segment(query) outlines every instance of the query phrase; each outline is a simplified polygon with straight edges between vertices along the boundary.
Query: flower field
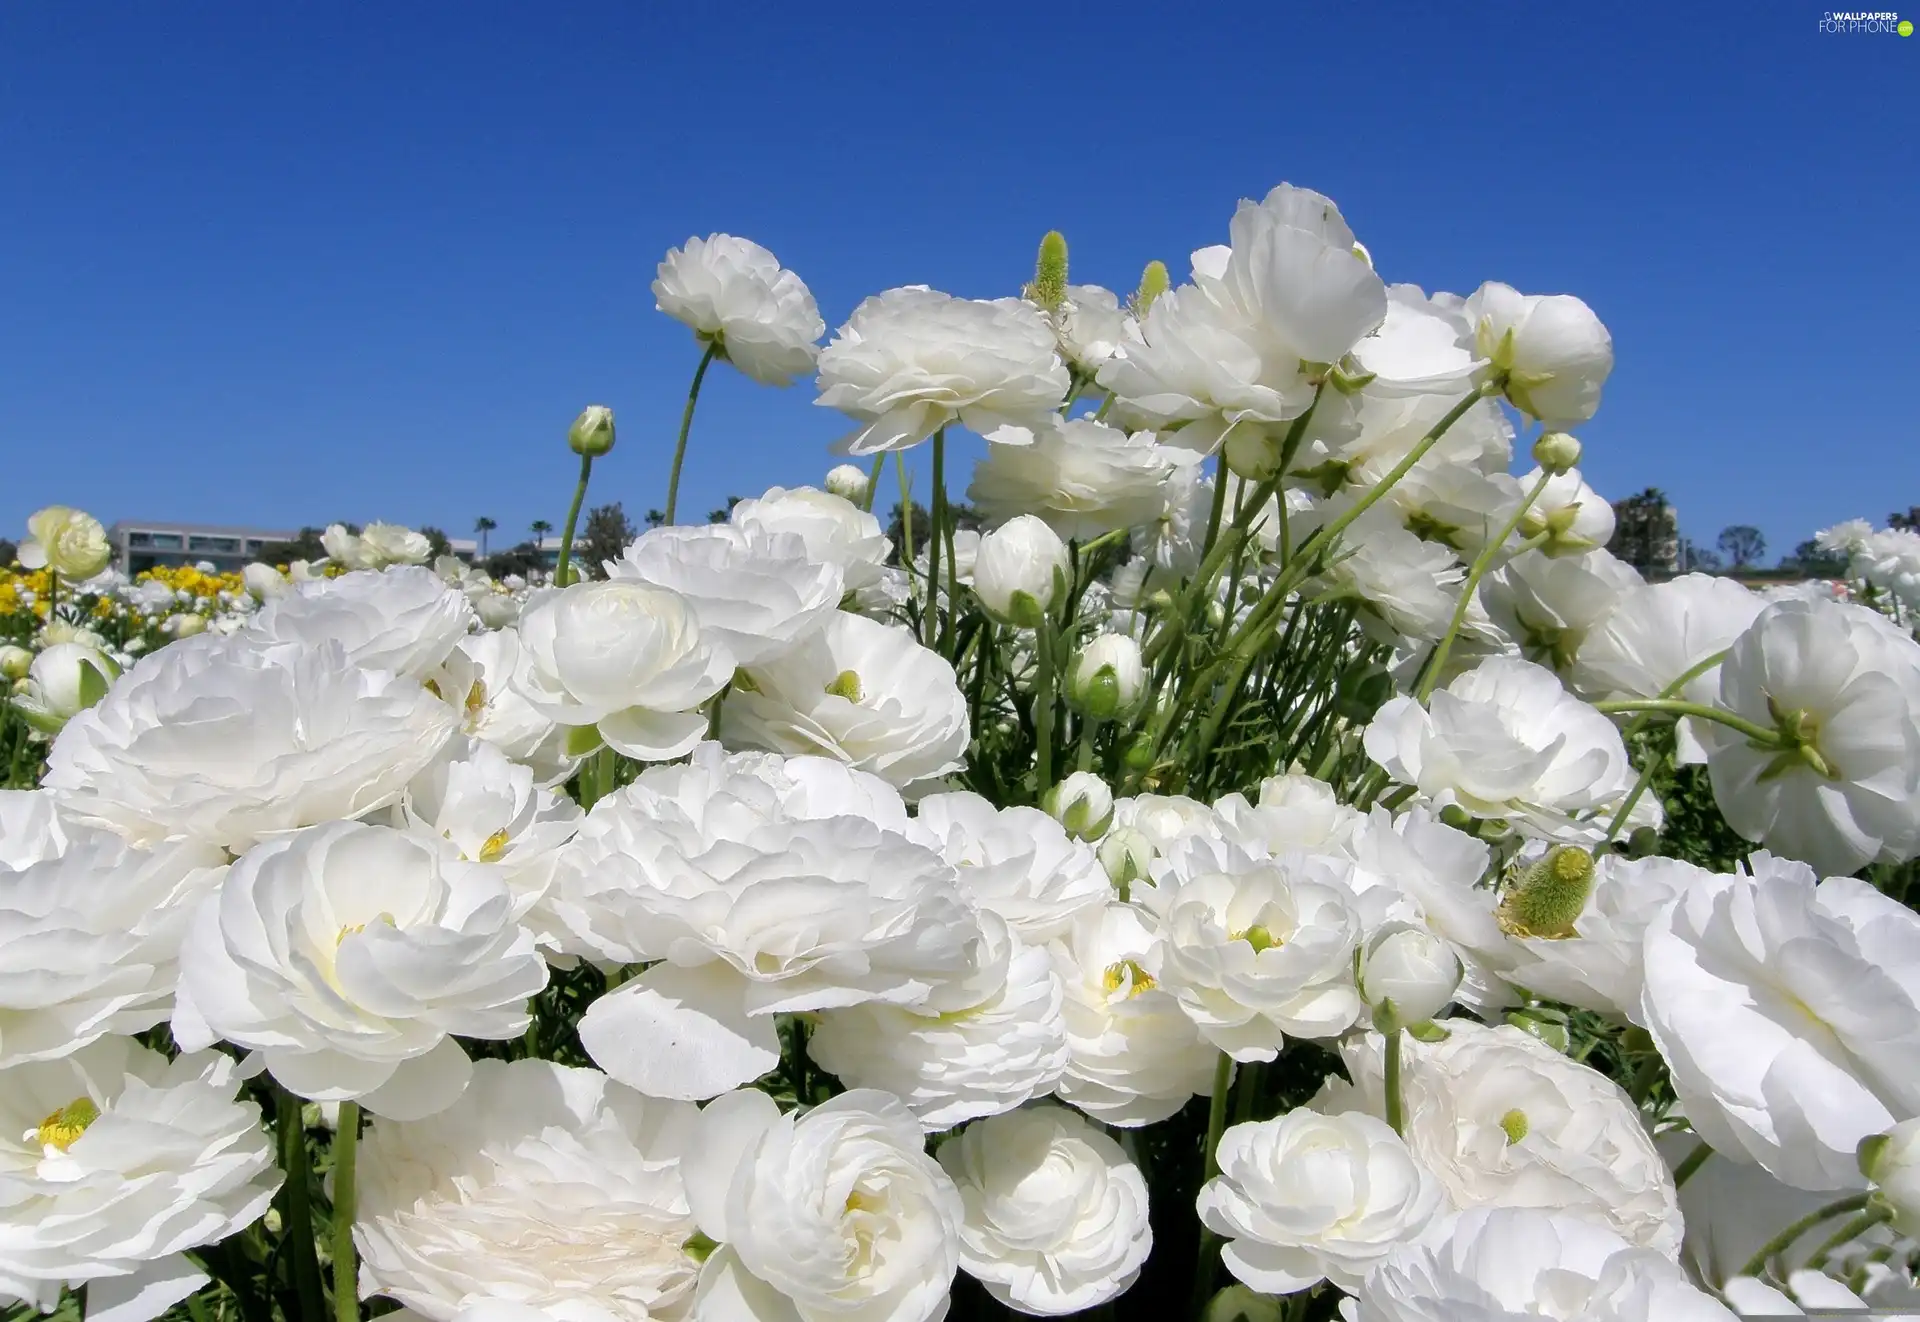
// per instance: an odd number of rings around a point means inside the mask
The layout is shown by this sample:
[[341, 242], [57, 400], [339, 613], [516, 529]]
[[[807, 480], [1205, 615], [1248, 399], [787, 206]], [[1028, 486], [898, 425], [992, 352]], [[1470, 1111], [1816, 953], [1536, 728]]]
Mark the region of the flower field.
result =
[[[1765, 589], [1702, 573], [1652, 581], [1608, 552], [1616, 515], [1578, 467], [1614, 359], [1610, 334], [1584, 301], [1487, 283], [1467, 297], [1387, 284], [1330, 199], [1286, 184], [1239, 207], [1181, 284], [1154, 261], [1130, 295], [1073, 282], [1060, 234], [992, 301], [903, 287], [868, 297], [831, 336], [804, 281], [756, 243], [716, 234], [667, 253], [653, 293], [695, 339], [660, 524], [597, 564], [575, 534], [597, 460], [623, 441], [603, 406], [554, 431], [552, 477], [572, 498], [553, 574], [495, 579], [398, 525], [328, 528], [322, 557], [219, 574], [188, 567], [119, 574], [99, 521], [67, 504], [34, 514], [0, 598], [0, 1303], [110, 1322], [354, 1322], [403, 1309], [436, 1322], [919, 1322], [1028, 1316], [1269, 1322], [1684, 1322], [1920, 1303], [1920, 641], [1920, 533], [1851, 522], [1819, 535], [1847, 579]], [[704, 524], [681, 521], [678, 486], [706, 377], [725, 370], [775, 389], [810, 380], [848, 428], [818, 487], [770, 488]], [[987, 442], [971, 474], [949, 470], [948, 437], [963, 427]]]

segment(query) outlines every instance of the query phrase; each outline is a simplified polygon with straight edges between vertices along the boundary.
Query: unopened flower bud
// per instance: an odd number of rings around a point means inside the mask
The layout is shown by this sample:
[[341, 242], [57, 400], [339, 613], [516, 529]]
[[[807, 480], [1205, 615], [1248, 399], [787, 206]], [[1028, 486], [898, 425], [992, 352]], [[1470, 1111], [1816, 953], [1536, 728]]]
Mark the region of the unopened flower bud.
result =
[[1098, 720], [1109, 720], [1128, 715], [1137, 709], [1145, 693], [1146, 675], [1139, 646], [1131, 637], [1119, 634], [1099, 634], [1078, 651], [1069, 664], [1066, 689], [1068, 702], [1078, 710]]
[[97, 703], [120, 673], [119, 667], [100, 650], [72, 642], [52, 644], [33, 659], [23, 688], [12, 700], [30, 726], [44, 735], [56, 735], [70, 719]]
[[1229, 471], [1244, 481], [1264, 482], [1279, 474], [1283, 456], [1284, 438], [1270, 430], [1255, 423], [1246, 423], [1229, 429], [1223, 451], [1223, 459]]
[[1246, 1286], [1237, 1284], [1220, 1290], [1208, 1304], [1203, 1315], [1204, 1322], [1282, 1322], [1285, 1306], [1281, 1300], [1271, 1295], [1258, 1293]]
[[1355, 975], [1361, 996], [1371, 1010], [1375, 1028], [1384, 1033], [1432, 1020], [1452, 999], [1464, 972], [1454, 947], [1427, 928], [1406, 923], [1389, 923], [1376, 930], [1355, 952]]
[[172, 615], [162, 624], [162, 631], [177, 639], [195, 636], [205, 631], [207, 624], [206, 618], [196, 613], [181, 612]]
[[1582, 453], [1581, 443], [1572, 434], [1561, 431], [1547, 431], [1537, 439], [1532, 448], [1532, 455], [1543, 471], [1555, 474], [1564, 473], [1578, 466]]
[[1591, 893], [1595, 869], [1592, 855], [1576, 846], [1555, 846], [1536, 862], [1520, 870], [1504, 893], [1496, 915], [1502, 928], [1512, 936], [1527, 938], [1564, 939], [1574, 935], [1577, 921]]
[[864, 506], [870, 485], [868, 474], [855, 465], [843, 464], [835, 467], [826, 474], [825, 485], [827, 491], [851, 503]]
[[584, 456], [597, 457], [605, 455], [614, 447], [615, 439], [614, 413], [610, 408], [602, 405], [590, 405], [582, 412], [569, 429], [568, 444], [573, 451]]
[[1124, 888], [1148, 875], [1148, 869], [1154, 855], [1154, 848], [1148, 837], [1137, 829], [1125, 826], [1108, 830], [1098, 847], [1098, 856], [1110, 879], [1117, 888]]
[[1920, 1233], [1920, 1119], [1910, 1119], [1895, 1126], [1886, 1133], [1869, 1137], [1859, 1144], [1858, 1160], [1861, 1173], [1877, 1186], [1875, 1198], [1890, 1208], [1894, 1228], [1910, 1238]]
[[8, 680], [19, 680], [25, 678], [33, 660], [33, 653], [26, 649], [15, 645], [0, 645], [0, 676]]
[[1047, 524], [1033, 515], [1021, 515], [980, 537], [973, 570], [973, 590], [987, 613], [1000, 622], [1027, 628], [1039, 628], [1056, 597], [1063, 592], [1071, 564], [1067, 546]]
[[1078, 770], [1048, 790], [1043, 802], [1044, 809], [1065, 827], [1069, 834], [1081, 840], [1096, 840], [1106, 833], [1113, 817], [1114, 803], [1111, 791], [1105, 782], [1092, 772]]

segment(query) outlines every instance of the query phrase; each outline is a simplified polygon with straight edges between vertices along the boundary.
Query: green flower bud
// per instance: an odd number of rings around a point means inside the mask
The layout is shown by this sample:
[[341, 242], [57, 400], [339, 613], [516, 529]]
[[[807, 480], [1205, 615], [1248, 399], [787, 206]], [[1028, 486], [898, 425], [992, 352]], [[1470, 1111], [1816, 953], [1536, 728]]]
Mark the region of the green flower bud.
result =
[[613, 448], [615, 441], [614, 413], [611, 409], [602, 405], [590, 405], [582, 412], [569, 429], [568, 444], [573, 451], [584, 456], [597, 457], [605, 455]]
[[1068, 247], [1064, 236], [1058, 231], [1049, 231], [1042, 239], [1037, 256], [1034, 276], [1026, 291], [1028, 299], [1048, 311], [1056, 311], [1064, 304], [1068, 283]]
[[1519, 871], [1500, 902], [1497, 918], [1503, 930], [1517, 937], [1564, 939], [1575, 935], [1575, 925], [1591, 893], [1595, 866], [1591, 853], [1577, 847], [1556, 846], [1538, 861]]
[[1170, 287], [1170, 279], [1167, 267], [1162, 261], [1155, 260], [1148, 263], [1143, 271], [1138, 288], [1130, 300], [1131, 310], [1136, 318], [1144, 318], [1154, 301]]
[[1532, 446], [1532, 455], [1543, 471], [1555, 474], [1564, 473], [1578, 466], [1582, 453], [1581, 443], [1571, 434], [1559, 431], [1550, 431], [1543, 434]]

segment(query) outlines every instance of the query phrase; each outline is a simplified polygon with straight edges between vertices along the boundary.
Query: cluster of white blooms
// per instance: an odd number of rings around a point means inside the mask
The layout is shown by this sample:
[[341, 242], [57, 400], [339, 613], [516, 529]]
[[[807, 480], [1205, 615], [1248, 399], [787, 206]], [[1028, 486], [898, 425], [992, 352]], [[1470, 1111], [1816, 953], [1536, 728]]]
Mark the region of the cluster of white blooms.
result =
[[[1610, 336], [1583, 301], [1487, 283], [1467, 298], [1386, 283], [1331, 200], [1286, 184], [1240, 209], [1179, 285], [1153, 262], [1132, 297], [1068, 279], [1066, 241], [1052, 233], [1019, 296], [967, 299], [916, 285], [867, 298], [831, 338], [807, 286], [760, 245], [718, 233], [668, 253], [653, 292], [701, 349], [667, 488], [671, 513], [701, 380], [715, 362], [775, 387], [807, 376], [854, 425], [822, 487], [771, 488], [707, 525], [665, 524], [590, 557], [570, 520], [551, 576], [496, 581], [394, 524], [327, 528], [324, 561], [249, 572], [190, 607], [167, 581], [113, 582], [98, 522], [61, 506], [36, 514], [23, 550], [32, 630], [0, 657], [0, 1298], [49, 1311], [82, 1285], [95, 1322], [146, 1322], [204, 1289], [223, 1317], [319, 1319], [329, 1273], [336, 1319], [377, 1295], [433, 1322], [914, 1322], [995, 1311], [1170, 1318], [1174, 1296], [1215, 1318], [1682, 1320], [1920, 1298], [1920, 933], [1911, 863], [1920, 852], [1920, 538], [1848, 525], [1822, 536], [1870, 592], [1765, 596], [1705, 574], [1652, 582], [1608, 552], [1615, 515], [1576, 467], [1613, 360]], [[926, 444], [942, 485], [887, 526], [872, 508], [884, 464]], [[116, 591], [200, 620], [122, 647], [88, 628]], [[961, 528], [944, 482], [949, 430], [986, 439], [966, 490], [981, 527]], [[611, 410], [589, 407], [567, 434], [586, 481], [614, 441]]]

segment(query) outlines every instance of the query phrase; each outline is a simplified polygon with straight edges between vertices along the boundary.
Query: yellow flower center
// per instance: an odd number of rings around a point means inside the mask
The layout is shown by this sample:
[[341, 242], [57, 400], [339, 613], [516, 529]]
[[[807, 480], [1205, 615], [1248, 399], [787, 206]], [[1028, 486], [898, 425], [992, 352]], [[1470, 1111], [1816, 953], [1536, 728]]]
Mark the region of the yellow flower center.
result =
[[1232, 934], [1232, 939], [1247, 942], [1256, 953], [1284, 945], [1284, 938], [1274, 935], [1265, 925], [1254, 925], [1238, 933]]
[[1104, 970], [1103, 989], [1109, 996], [1119, 991], [1123, 986], [1127, 987], [1128, 999], [1154, 989], [1157, 985], [1156, 980], [1134, 959], [1128, 958], [1113, 963]]
[[30, 1136], [44, 1146], [51, 1146], [63, 1152], [68, 1150], [72, 1145], [100, 1115], [98, 1106], [87, 1097], [79, 1097], [65, 1107], [47, 1116]]
[[[342, 925], [336, 935], [336, 946], [342, 943], [350, 935], [360, 933], [367, 927], [368, 923]], [[396, 926], [396, 920], [390, 912], [382, 912], [370, 921], [383, 922], [389, 926]]]
[[1524, 1111], [1516, 1108], [1508, 1111], [1501, 1117], [1500, 1126], [1505, 1134], [1509, 1145], [1517, 1144], [1525, 1138], [1529, 1130], [1528, 1119]]
[[489, 863], [498, 861], [506, 851], [510, 838], [508, 830], [502, 827], [490, 834], [482, 844], [478, 857], [480, 862]]
[[849, 669], [839, 673], [832, 682], [825, 687], [825, 693], [842, 697], [851, 702], [857, 703], [862, 700], [863, 691], [860, 679], [856, 672]]

